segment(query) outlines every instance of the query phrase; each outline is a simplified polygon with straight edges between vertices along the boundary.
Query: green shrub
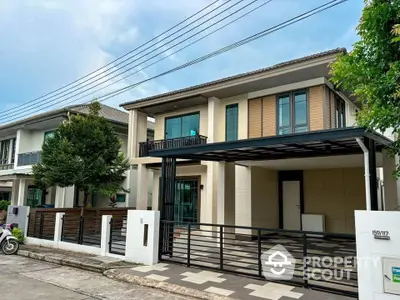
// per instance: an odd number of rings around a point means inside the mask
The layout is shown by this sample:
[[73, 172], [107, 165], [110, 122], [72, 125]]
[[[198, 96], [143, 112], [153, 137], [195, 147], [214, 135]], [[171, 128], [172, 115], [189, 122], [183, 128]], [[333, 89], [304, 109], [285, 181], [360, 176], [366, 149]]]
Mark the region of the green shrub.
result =
[[25, 238], [23, 232], [20, 228], [14, 228], [12, 231], [12, 235], [17, 238], [18, 242], [23, 243]]
[[7, 211], [9, 205], [11, 205], [11, 202], [7, 200], [0, 200], [0, 211], [3, 210]]

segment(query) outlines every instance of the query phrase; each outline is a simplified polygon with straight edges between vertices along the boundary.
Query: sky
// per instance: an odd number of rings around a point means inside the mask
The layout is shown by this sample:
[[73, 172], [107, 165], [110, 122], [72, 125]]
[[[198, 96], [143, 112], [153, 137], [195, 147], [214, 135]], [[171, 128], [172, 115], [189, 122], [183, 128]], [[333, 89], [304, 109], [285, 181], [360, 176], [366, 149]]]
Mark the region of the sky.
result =
[[[249, 4], [254, 0], [221, 0], [202, 13], [198, 17], [223, 4], [220, 8], [190, 26], [199, 27], [174, 42], [170, 41], [189, 28], [166, 39], [164, 35], [132, 54], [137, 61], [124, 68], [134, 67], [131, 72], [137, 73], [125, 79], [115, 73], [94, 73], [103, 77], [95, 83], [106, 82], [75, 97], [79, 90], [66, 96], [62, 94], [48, 96], [35, 101], [35, 99], [55, 90], [103, 66], [148, 41], [213, 2], [212, 0], [0, 0], [0, 124], [29, 116], [38, 112], [89, 101], [96, 97], [149, 78], [275, 25], [328, 1], [324, 0], [274, 0], [220, 31], [176, 54], [168, 56], [172, 52], [268, 0], [258, 0], [243, 10], [195, 37], [172, 49], [166, 49], [185, 38], [194, 34], [245, 5]], [[345, 47], [349, 50], [358, 38], [355, 30], [363, 7], [363, 0], [350, 0], [345, 3], [264, 37], [256, 41], [188, 68], [147, 82], [116, 97], [106, 100], [105, 104], [117, 107], [122, 103], [165, 92], [265, 67], [288, 60], [339, 47]], [[146, 63], [142, 62], [151, 55], [140, 58], [156, 47], [160, 48], [153, 54], [161, 54]], [[83, 96], [117, 80], [114, 84], [88, 96]], [[145, 66], [160, 58], [165, 59], [149, 68]], [[225, 12], [217, 15], [235, 3], [239, 3]], [[174, 30], [179, 29], [196, 18], [192, 19]], [[15, 107], [28, 102], [29, 106]], [[156, 43], [152, 49], [144, 49]]]

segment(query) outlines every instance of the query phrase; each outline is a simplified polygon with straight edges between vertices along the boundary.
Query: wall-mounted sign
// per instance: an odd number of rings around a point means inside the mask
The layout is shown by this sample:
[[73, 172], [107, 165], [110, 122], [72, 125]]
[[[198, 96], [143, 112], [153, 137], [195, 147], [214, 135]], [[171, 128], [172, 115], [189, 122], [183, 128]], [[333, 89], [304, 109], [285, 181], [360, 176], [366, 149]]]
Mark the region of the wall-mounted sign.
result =
[[400, 267], [392, 267], [392, 282], [396, 283], [400, 283]]
[[377, 230], [372, 230], [372, 235], [373, 235], [375, 239], [388, 240], [390, 240], [390, 236], [389, 231]]

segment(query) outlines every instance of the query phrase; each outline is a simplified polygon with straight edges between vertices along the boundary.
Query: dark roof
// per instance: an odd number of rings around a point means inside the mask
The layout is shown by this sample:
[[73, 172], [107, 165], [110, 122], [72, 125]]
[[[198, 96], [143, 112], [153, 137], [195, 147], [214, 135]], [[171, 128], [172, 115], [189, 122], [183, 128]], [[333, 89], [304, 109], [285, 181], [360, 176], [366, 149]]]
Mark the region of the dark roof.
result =
[[[0, 126], [0, 130], [13, 127], [13, 126], [17, 126], [28, 122], [42, 118], [66, 114], [69, 112], [74, 113], [83, 113], [88, 114], [88, 104], [81, 104], [79, 105], [75, 105], [49, 111], [34, 115], [30, 117], [26, 118], [2, 125]], [[128, 113], [112, 107], [102, 104], [101, 105], [101, 110], [99, 113], [100, 115], [113, 122], [118, 123], [125, 125], [128, 125], [129, 121], [129, 115]]]
[[[219, 142], [199, 145], [185, 146], [178, 148], [163, 149], [155, 145], [154, 149], [162, 149], [149, 151], [149, 155], [153, 157], [170, 157], [180, 159], [187, 159], [209, 161], [228, 161], [233, 162], [237, 161], [268, 160], [295, 158], [356, 154], [363, 153], [355, 138], [359, 138], [365, 142], [370, 139], [376, 142], [376, 151], [380, 151], [385, 147], [390, 147], [393, 142], [389, 139], [378, 133], [373, 131], [368, 131], [364, 128], [356, 127], [349, 127], [347, 128], [332, 129], [267, 137], [256, 138], [225, 142]], [[179, 143], [180, 146], [185, 143]]]
[[[99, 115], [111, 121], [128, 124], [129, 122], [129, 117], [128, 113], [125, 112], [115, 108], [103, 104], [99, 104], [101, 105], [101, 109], [99, 113]], [[89, 105], [87, 104], [81, 104], [83, 105], [79, 105], [68, 107], [66, 107], [67, 110], [80, 113], [88, 114], [89, 112]]]
[[265, 72], [284, 67], [290, 65], [314, 59], [334, 54], [348, 53], [347, 52], [346, 48], [338, 48], [330, 50], [295, 59], [283, 62], [264, 68], [224, 78], [185, 88], [169, 92], [148, 97], [129, 102], [124, 103], [120, 105], [122, 107], [130, 104], [147, 101], [177, 94], [217, 84], [222, 83], [236, 79], [245, 77]]

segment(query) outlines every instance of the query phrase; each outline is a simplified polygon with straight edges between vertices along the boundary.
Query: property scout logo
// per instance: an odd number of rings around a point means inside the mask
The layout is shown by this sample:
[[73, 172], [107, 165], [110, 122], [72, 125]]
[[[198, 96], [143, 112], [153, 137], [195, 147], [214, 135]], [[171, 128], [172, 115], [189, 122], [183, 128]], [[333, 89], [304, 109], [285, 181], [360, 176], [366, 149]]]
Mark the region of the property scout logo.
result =
[[281, 245], [277, 245], [262, 254], [261, 259], [263, 272], [263, 276], [268, 279], [291, 280], [293, 278], [296, 261], [294, 257]]

